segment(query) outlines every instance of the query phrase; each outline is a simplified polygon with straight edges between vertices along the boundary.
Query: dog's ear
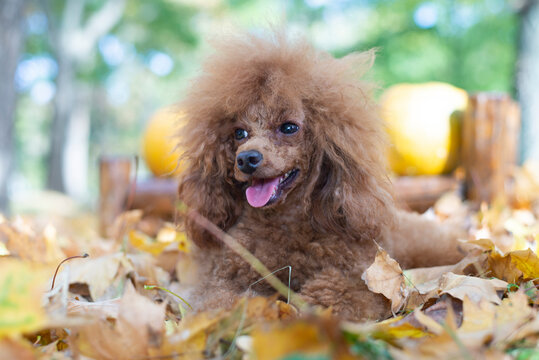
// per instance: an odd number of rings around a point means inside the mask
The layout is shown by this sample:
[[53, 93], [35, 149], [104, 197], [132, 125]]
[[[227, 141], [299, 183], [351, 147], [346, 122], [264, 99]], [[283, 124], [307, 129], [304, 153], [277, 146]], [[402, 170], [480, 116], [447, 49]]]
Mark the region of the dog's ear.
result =
[[[229, 172], [233, 167], [230, 163], [233, 157], [226, 138], [220, 139], [219, 135], [200, 125], [196, 121], [192, 121], [181, 130], [183, 141], [179, 144], [184, 152], [182, 159], [188, 167], [182, 172], [179, 185], [179, 200], [186, 205], [188, 211], [193, 210], [206, 218], [221, 229], [225, 231], [235, 224], [240, 212], [240, 206], [237, 199], [242, 198], [238, 188]], [[188, 216], [184, 216], [179, 219], [187, 234], [199, 247], [203, 247], [221, 245], [219, 241]]]
[[394, 223], [394, 205], [390, 182], [387, 176], [385, 153], [385, 132], [375, 104], [371, 99], [371, 85], [354, 79], [354, 74], [365, 72], [362, 67], [370, 67], [374, 54], [369, 52], [333, 61], [331, 68], [336, 69], [332, 72], [326, 72], [324, 82], [329, 85], [326, 90], [305, 105], [311, 116], [311, 128], [316, 150], [311, 162], [306, 203], [312, 215], [313, 225], [322, 232], [342, 234], [346, 238], [375, 239], [383, 226]]

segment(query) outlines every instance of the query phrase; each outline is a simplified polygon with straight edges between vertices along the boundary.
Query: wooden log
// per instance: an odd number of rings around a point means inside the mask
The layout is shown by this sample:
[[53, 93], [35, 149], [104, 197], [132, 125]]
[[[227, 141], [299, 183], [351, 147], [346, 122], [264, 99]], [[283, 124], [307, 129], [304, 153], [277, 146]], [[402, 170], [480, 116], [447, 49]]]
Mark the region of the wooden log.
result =
[[151, 178], [149, 179], [137, 182], [132, 204], [130, 204], [130, 209], [142, 209], [145, 215], [155, 216], [167, 220], [174, 220], [175, 209], [175, 205], [178, 195], [178, 181], [174, 178]]
[[99, 162], [100, 176], [99, 222], [100, 230], [100, 234], [105, 237], [110, 237], [109, 230], [114, 221], [119, 214], [126, 210], [126, 205], [131, 183], [131, 172], [133, 160], [131, 157], [109, 156], [102, 156]]
[[394, 179], [393, 182], [395, 196], [397, 205], [402, 208], [422, 212], [426, 210], [430, 207], [444, 194], [451, 191], [458, 191], [460, 183], [455, 177], [449, 176], [403, 176]]
[[518, 135], [520, 127], [520, 113], [518, 105], [507, 94], [479, 93], [471, 96], [464, 117], [462, 159], [465, 172], [465, 193], [468, 199], [477, 202], [490, 202], [500, 199], [505, 201], [511, 193], [511, 172], [516, 163], [518, 140]]

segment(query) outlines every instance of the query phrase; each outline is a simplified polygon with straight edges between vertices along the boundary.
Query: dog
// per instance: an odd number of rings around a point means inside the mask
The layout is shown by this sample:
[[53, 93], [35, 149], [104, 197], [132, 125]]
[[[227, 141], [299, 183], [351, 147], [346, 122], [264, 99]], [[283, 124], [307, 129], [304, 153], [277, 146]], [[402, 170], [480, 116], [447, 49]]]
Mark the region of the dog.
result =
[[[180, 178], [179, 199], [191, 210], [203, 216], [234, 238], [272, 271], [288, 266], [292, 267], [290, 287], [309, 303], [331, 308], [336, 315], [349, 320], [381, 319], [391, 314], [389, 300], [370, 291], [360, 276], [374, 260], [378, 243], [405, 268], [456, 263], [463, 255], [456, 244], [460, 232], [455, 229], [396, 208], [387, 172], [385, 154], [386, 143], [384, 127], [372, 96], [374, 87], [362, 78], [374, 62], [374, 51], [356, 53], [337, 59], [325, 52], [317, 50], [304, 39], [274, 31], [263, 34], [233, 35], [222, 40], [203, 65], [201, 74], [194, 80], [187, 96], [180, 106], [187, 119], [180, 133], [180, 143], [186, 168]], [[190, 217], [185, 216], [180, 224], [196, 245], [195, 257], [200, 268], [191, 300], [201, 309], [229, 306], [248, 291], [258, 295], [271, 295], [276, 291], [263, 281], [249, 287], [262, 277], [243, 259]], [[288, 285], [288, 274], [282, 271], [276, 275]]]

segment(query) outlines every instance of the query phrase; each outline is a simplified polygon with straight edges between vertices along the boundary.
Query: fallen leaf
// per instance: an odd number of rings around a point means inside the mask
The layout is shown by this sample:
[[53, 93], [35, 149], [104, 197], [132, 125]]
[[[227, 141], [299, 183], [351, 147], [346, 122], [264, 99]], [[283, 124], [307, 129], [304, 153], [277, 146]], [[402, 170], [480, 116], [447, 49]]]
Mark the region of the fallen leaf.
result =
[[452, 265], [424, 268], [408, 269], [403, 271], [406, 282], [408, 296], [406, 304], [406, 308], [412, 310], [423, 304], [430, 299], [439, 296], [440, 280], [445, 274], [450, 272], [459, 275], [463, 275], [470, 267], [475, 273], [475, 269], [481, 267], [486, 260], [487, 254], [481, 254], [479, 255], [470, 255], [465, 257], [456, 264]]
[[88, 288], [92, 301], [98, 301], [112, 298], [118, 296], [118, 282], [123, 281], [122, 276], [133, 268], [130, 263], [121, 252], [116, 254], [103, 256], [97, 258], [75, 259], [64, 265], [56, 280], [56, 284], [66, 283], [71, 285], [74, 284], [86, 284]]
[[260, 329], [253, 331], [252, 336], [252, 350], [255, 358], [259, 360], [268, 360], [281, 359], [288, 355], [301, 352], [307, 356], [312, 356], [316, 355], [321, 356], [328, 354], [330, 345], [327, 340], [323, 338], [319, 328], [312, 324], [300, 321], [287, 325], [275, 325], [266, 330]]
[[419, 338], [430, 335], [418, 324], [413, 324], [408, 321], [405, 316], [396, 316], [398, 317], [391, 318], [377, 323], [375, 329], [372, 331], [377, 333], [377, 337], [382, 338], [394, 338], [398, 339], [403, 338]]
[[107, 319], [107, 318], [116, 319], [118, 316], [121, 301], [121, 297], [113, 299], [95, 302], [82, 301], [76, 300], [69, 300], [67, 307], [67, 314], [71, 316], [85, 316], [90, 318], [94, 318]]
[[489, 274], [496, 277], [509, 283], [516, 283], [523, 275], [522, 271], [517, 268], [513, 262], [510, 255], [501, 255], [496, 252], [491, 252], [488, 257], [487, 263], [488, 261]]
[[158, 255], [166, 249], [173, 241], [168, 242], [162, 241], [157, 241], [153, 239], [140, 231], [134, 230], [129, 231], [129, 241], [132, 246], [139, 250], [149, 253], [153, 255]]
[[33, 360], [38, 359], [38, 354], [36, 350], [27, 342], [20, 338], [12, 338], [10, 339], [6, 338], [4, 339], [0, 339], [0, 360], [11, 360], [15, 359], [20, 360]]
[[368, 287], [372, 292], [379, 293], [391, 300], [392, 307], [392, 311], [395, 312], [402, 308], [406, 297], [404, 276], [402, 270], [397, 262], [389, 256], [385, 250], [378, 246], [378, 250], [374, 262], [370, 267], [366, 269], [361, 278], [364, 280]]
[[46, 281], [50, 273], [50, 268], [15, 259], [9, 258], [0, 258], [0, 296], [0, 338], [38, 330], [46, 323], [46, 315], [41, 302], [46, 289]]
[[499, 305], [501, 300], [497, 293], [497, 290], [503, 290], [507, 289], [507, 282], [497, 279], [484, 279], [476, 277], [461, 275], [457, 275], [452, 273], [448, 273], [443, 275], [440, 281], [440, 293], [446, 293], [458, 299], [463, 300], [467, 297], [476, 302], [479, 302], [483, 299]]
[[514, 251], [509, 254], [511, 258], [512, 263], [521, 271], [525, 279], [535, 279], [539, 277], [539, 259], [535, 253], [531, 249], [524, 250]]
[[118, 319], [113, 323], [106, 320], [100, 320], [90, 325], [83, 327], [71, 338], [77, 350], [84, 355], [92, 358], [118, 360], [149, 356], [149, 348], [158, 347], [165, 330], [165, 312], [164, 305], [157, 305], [147, 298], [137, 293], [133, 286], [128, 282], [124, 293], [119, 304]]

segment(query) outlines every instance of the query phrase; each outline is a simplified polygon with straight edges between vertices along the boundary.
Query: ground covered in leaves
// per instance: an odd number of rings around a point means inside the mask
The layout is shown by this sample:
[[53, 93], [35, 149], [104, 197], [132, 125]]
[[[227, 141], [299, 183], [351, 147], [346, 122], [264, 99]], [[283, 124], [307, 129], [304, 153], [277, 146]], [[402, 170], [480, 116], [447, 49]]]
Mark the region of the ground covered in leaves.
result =
[[[154, 219], [145, 219], [140, 211], [126, 212], [118, 218], [109, 239], [98, 236], [96, 219], [91, 216], [58, 217], [42, 216], [0, 218], [0, 359], [195, 359], [218, 358], [245, 359], [446, 359], [506, 358], [539, 359], [539, 294], [537, 288], [539, 281], [539, 209], [535, 195], [539, 196], [539, 170], [523, 168], [517, 175], [517, 196], [513, 205], [497, 204], [475, 210], [452, 194], [445, 196], [425, 215], [444, 221], [457, 221], [469, 228], [469, 238], [462, 241], [472, 250], [460, 263], [449, 266], [404, 270], [382, 248], [363, 277], [371, 290], [382, 294], [391, 300], [394, 316], [382, 322], [348, 323], [332, 317], [330, 310], [308, 309], [301, 312], [292, 305], [273, 298], [242, 299], [233, 309], [194, 314], [181, 296], [181, 279], [189, 276], [191, 243], [173, 225]], [[57, 266], [65, 259], [84, 254], [89, 257], [76, 257], [62, 263], [56, 275]]]

